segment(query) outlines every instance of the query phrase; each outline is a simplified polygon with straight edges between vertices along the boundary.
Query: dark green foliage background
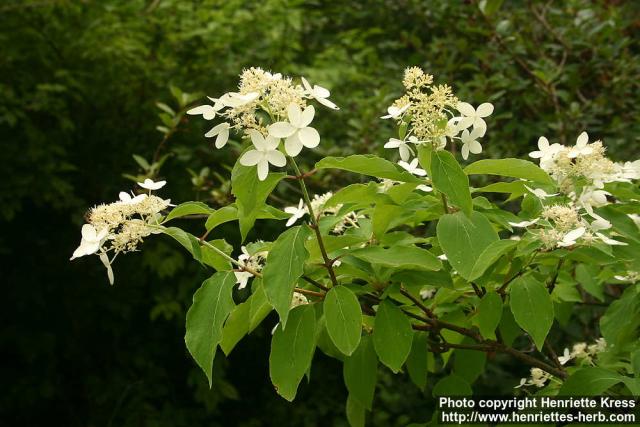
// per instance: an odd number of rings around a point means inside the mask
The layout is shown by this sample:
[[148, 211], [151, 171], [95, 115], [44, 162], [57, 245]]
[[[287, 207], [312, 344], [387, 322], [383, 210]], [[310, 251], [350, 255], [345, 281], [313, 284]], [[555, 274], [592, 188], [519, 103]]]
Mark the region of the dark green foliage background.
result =
[[[541, 134], [553, 141], [572, 143], [582, 129], [603, 140], [616, 160], [638, 157], [640, 56], [639, 52], [640, 4], [628, 1], [506, 2], [498, 12], [485, 16], [474, 1], [431, 2], [406, 0], [338, 1], [303, 1], [53, 0], [49, 1], [8, 1], [0, 3], [0, 244], [3, 296], [0, 376], [4, 387], [0, 399], [0, 421], [3, 425], [130, 426], [242, 425], [345, 425], [344, 402], [346, 396], [339, 364], [317, 353], [310, 386], [304, 385], [294, 405], [277, 397], [267, 377], [269, 333], [276, 320], [271, 317], [227, 359], [217, 357], [213, 391], [186, 352], [183, 341], [185, 313], [194, 291], [208, 272], [192, 263], [168, 239], [150, 239], [142, 252], [121, 257], [116, 264], [116, 286], [110, 288], [98, 259], [67, 260], [78, 242], [82, 217], [88, 206], [116, 198], [118, 191], [132, 187], [121, 173], [140, 173], [130, 154], [151, 157], [160, 140], [156, 101], [171, 103], [170, 83], [186, 91], [217, 95], [233, 88], [241, 68], [256, 65], [296, 76], [302, 75], [331, 89], [340, 112], [321, 111], [316, 122], [324, 140], [319, 151], [305, 159], [309, 164], [322, 155], [379, 152], [392, 130], [378, 118], [401, 89], [400, 79], [405, 66], [419, 65], [435, 75], [438, 83], [451, 83], [460, 97], [473, 103], [489, 101], [495, 104], [483, 156], [526, 156]], [[225, 186], [215, 196], [194, 190], [186, 167], [199, 171], [204, 165], [226, 177], [236, 155], [230, 150], [215, 152], [202, 136], [206, 123], [189, 119], [166, 148], [172, 154], [160, 173], [170, 182], [162, 194], [180, 202], [198, 197], [213, 205], [226, 201]], [[388, 426], [427, 420], [432, 404], [402, 376], [393, 376], [381, 371], [372, 424]], [[476, 383], [476, 392], [508, 393], [524, 371], [520, 366], [493, 362]], [[281, 225], [260, 223], [254, 237], [273, 238]], [[238, 234], [234, 224], [216, 233], [238, 246]], [[294, 201], [299, 197], [286, 187], [275, 196], [280, 200]], [[320, 192], [331, 188], [328, 176], [312, 185]]]

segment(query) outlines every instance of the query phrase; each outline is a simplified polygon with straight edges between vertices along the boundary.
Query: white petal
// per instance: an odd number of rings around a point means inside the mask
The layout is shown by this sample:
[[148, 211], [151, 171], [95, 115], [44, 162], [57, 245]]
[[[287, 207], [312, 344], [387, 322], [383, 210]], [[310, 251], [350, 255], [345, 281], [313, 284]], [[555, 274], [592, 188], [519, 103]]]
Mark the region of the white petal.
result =
[[483, 103], [477, 108], [476, 113], [479, 117], [486, 117], [492, 114], [494, 110], [494, 106], [490, 103]]
[[272, 124], [268, 127], [269, 135], [270, 135], [276, 138], [286, 138], [292, 135], [297, 129], [293, 125], [288, 122], [277, 122]]
[[297, 127], [302, 128], [307, 127], [312, 121], [314, 117], [315, 113], [315, 109], [312, 105], [308, 105], [302, 113], [300, 117], [300, 121], [298, 125], [296, 125]]
[[330, 91], [327, 89], [321, 86], [317, 85], [315, 85], [313, 89], [313, 93], [318, 101], [320, 100], [317, 98], [328, 98], [330, 95]]
[[464, 143], [461, 149], [461, 154], [464, 160], [467, 160], [469, 155], [469, 145]]
[[243, 154], [239, 160], [240, 164], [244, 166], [253, 166], [257, 164], [264, 158], [263, 153], [256, 150], [250, 150]]
[[275, 138], [269, 135], [265, 140], [264, 139], [265, 143], [266, 151], [272, 151], [277, 149], [280, 143], [280, 139], [279, 138]]
[[585, 227], [581, 227], [576, 229], [569, 232], [564, 236], [563, 241], [567, 242], [568, 241], [574, 241], [581, 237], [585, 232], [586, 231]]
[[247, 131], [253, 144], [258, 151], [263, 151], [267, 150], [267, 145], [263, 136], [260, 132], [254, 129], [252, 129]]
[[485, 135], [487, 128], [486, 122], [482, 118], [478, 117], [476, 117], [473, 124], [473, 130], [472, 135], [476, 134], [476, 138], [478, 137], [482, 137]]
[[120, 191], [119, 196], [120, 201], [125, 202], [130, 202], [132, 199], [131, 195], [125, 192], [121, 192]]
[[295, 215], [291, 217], [287, 220], [286, 226], [289, 227], [294, 224], [297, 220], [298, 219]]
[[321, 104], [327, 107], [335, 110], [339, 110], [339, 108], [336, 104], [329, 100], [325, 98], [316, 98], [317, 101]]
[[543, 157], [543, 152], [539, 151], [534, 151], [529, 153], [529, 157], [537, 159]]
[[405, 161], [408, 161], [410, 158], [412, 153], [409, 147], [405, 144], [398, 146], [399, 150], [400, 158]]
[[266, 160], [267, 158], [268, 162], [278, 167], [282, 167], [286, 165], [286, 157], [279, 151], [269, 151], [266, 155]]
[[587, 132], [582, 132], [578, 137], [576, 143], [576, 144], [578, 147], [585, 146], [588, 142], [588, 136]]
[[94, 227], [90, 224], [84, 224], [82, 227], [81, 231], [82, 239], [88, 241], [92, 241], [96, 240], [97, 233]]
[[219, 149], [225, 146], [228, 141], [229, 137], [229, 128], [228, 126], [224, 128], [218, 133], [218, 134], [216, 138], [215, 145], [216, 148]]
[[469, 116], [474, 117], [476, 114], [476, 112], [472, 105], [468, 103], [464, 102], [459, 102], [456, 107], [459, 112], [465, 116]]
[[462, 129], [466, 129], [472, 125], [473, 125], [475, 121], [475, 117], [471, 116], [472, 117], [462, 117], [460, 121], [458, 123], [457, 128], [461, 130]]
[[228, 129], [230, 125], [228, 123], [224, 122], [215, 126], [204, 135], [206, 137], [212, 137], [217, 135], [225, 129], [229, 130]]
[[297, 135], [299, 139], [305, 147], [310, 148], [314, 148], [318, 146], [320, 141], [320, 136], [316, 129], [309, 127], [305, 127], [298, 131]]
[[215, 118], [216, 112], [217, 111], [213, 106], [209, 105], [202, 105], [191, 109], [187, 111], [187, 114], [192, 115], [202, 115], [205, 120], [211, 120]]
[[286, 153], [290, 156], [293, 157], [297, 156], [303, 148], [303, 144], [298, 137], [298, 132], [285, 139], [285, 143], [284, 145]]
[[308, 81], [307, 81], [305, 77], [301, 77], [301, 80], [303, 84], [305, 90], [309, 93], [313, 92], [312, 88]]
[[291, 103], [288, 107], [287, 109], [288, 117], [290, 124], [295, 127], [302, 127], [304, 126], [300, 126], [301, 117], [302, 113], [300, 108], [297, 104], [293, 103]]
[[539, 150], [544, 151], [548, 149], [549, 149], [549, 142], [547, 138], [543, 136], [541, 136], [538, 140], [537, 147], [538, 145]]
[[472, 141], [468, 144], [469, 147], [469, 151], [474, 154], [478, 154], [482, 152], [482, 148], [481, 144], [477, 141]]
[[267, 160], [263, 158], [258, 162], [257, 167], [258, 178], [262, 181], [266, 179], [268, 175], [269, 169]]
[[[398, 139], [394, 138], [390, 138], [386, 144], [385, 142], [384, 148], [397, 148], [404, 144], [404, 142]], [[405, 160], [407, 159], [402, 159]]]

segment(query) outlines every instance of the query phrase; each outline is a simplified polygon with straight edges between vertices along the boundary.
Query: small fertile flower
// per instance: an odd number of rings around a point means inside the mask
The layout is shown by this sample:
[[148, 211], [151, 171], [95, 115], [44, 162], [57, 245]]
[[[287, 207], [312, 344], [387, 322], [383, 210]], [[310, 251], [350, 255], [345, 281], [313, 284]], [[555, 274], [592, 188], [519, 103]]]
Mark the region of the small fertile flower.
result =
[[524, 228], [531, 226], [539, 221], [539, 217], [535, 219], [529, 221], [513, 222], [509, 222], [507, 223], [513, 227]]
[[305, 90], [305, 94], [310, 97], [314, 99], [324, 106], [337, 110], [340, 108], [337, 105], [328, 99], [327, 99], [330, 95], [330, 91], [327, 89], [318, 85], [311, 86], [307, 80], [303, 76], [301, 79]]
[[103, 241], [107, 235], [107, 228], [102, 229], [98, 232], [92, 224], [84, 224], [81, 230], [81, 234], [82, 236], [80, 245], [74, 252], [70, 260], [87, 255], [93, 254], [97, 252], [102, 244]]
[[128, 193], [124, 192], [120, 192], [119, 195], [120, 202], [127, 205], [131, 205], [139, 203], [143, 201], [147, 196], [146, 194], [141, 194], [134, 197]]
[[478, 154], [482, 152], [482, 148], [481, 144], [476, 140], [483, 135], [479, 128], [474, 128], [470, 133], [468, 129], [464, 130], [461, 135], [461, 140], [463, 144], [461, 150], [462, 157], [466, 160], [468, 157], [470, 152], [474, 154]]
[[285, 150], [289, 156], [295, 156], [299, 154], [303, 147], [314, 148], [320, 143], [320, 136], [316, 129], [308, 126], [312, 121], [315, 113], [315, 108], [311, 105], [307, 106], [303, 112], [297, 104], [290, 104], [287, 110], [289, 122], [282, 121], [274, 123], [268, 127], [270, 137], [277, 138], [286, 138], [285, 143]]
[[557, 246], [562, 247], [569, 247], [575, 245], [577, 240], [578, 239], [583, 236], [586, 230], [585, 227], [580, 227], [565, 234], [561, 241], [557, 242]]
[[588, 145], [589, 138], [587, 132], [582, 132], [578, 137], [575, 146], [571, 148], [567, 156], [570, 158], [575, 158], [581, 155], [587, 155], [593, 153], [593, 148]]
[[204, 135], [208, 138], [216, 136], [215, 147], [219, 149], [223, 147], [227, 142], [229, 138], [229, 134], [230, 126], [226, 121], [215, 126]]
[[548, 194], [542, 189], [535, 189], [531, 188], [526, 185], [524, 185], [524, 187], [538, 198], [542, 200], [545, 200], [546, 198], [558, 195], [559, 193]]
[[409, 163], [408, 163], [404, 161], [399, 161], [398, 164], [403, 168], [412, 174], [418, 176], [426, 176], [427, 174], [425, 170], [420, 168], [418, 168], [418, 164], [419, 160], [416, 158]]
[[141, 182], [136, 183], [141, 187], [150, 191], [159, 189], [166, 185], [166, 181], [162, 180], [162, 181], [155, 182], [148, 178]]
[[551, 159], [561, 148], [562, 150], [562, 145], [555, 143], [550, 145], [548, 139], [542, 135], [538, 140], [538, 151], [533, 151], [529, 153], [530, 158], [540, 159], [542, 161]]
[[388, 142], [384, 146], [384, 148], [398, 148], [400, 157], [404, 162], [408, 161], [413, 154], [413, 151], [405, 141], [398, 139], [394, 138], [390, 138]]
[[292, 215], [288, 220], [286, 224], [287, 227], [293, 225], [296, 221], [304, 216], [307, 212], [307, 210], [302, 199], [301, 198], [297, 207], [296, 206], [286, 207], [283, 211]]
[[463, 116], [458, 125], [461, 129], [466, 129], [473, 125], [474, 129], [477, 129], [481, 132], [479, 136], [483, 136], [487, 127], [484, 118], [489, 116], [493, 113], [494, 107], [491, 103], [484, 103], [479, 105], [476, 110], [471, 104], [464, 102], [459, 102], [456, 107], [457, 109]]
[[218, 99], [209, 97], [210, 100], [214, 102], [214, 105], [207, 105], [207, 104], [192, 108], [186, 112], [189, 115], [201, 115], [206, 120], [210, 120], [214, 119], [218, 111], [220, 111], [226, 105]]
[[392, 118], [395, 119], [399, 117], [409, 108], [411, 104], [407, 104], [401, 107], [392, 106], [388, 107], [387, 112], [389, 113], [386, 115], [380, 117], [383, 119], [388, 119]]
[[257, 165], [258, 178], [262, 181], [266, 179], [269, 171], [269, 164], [276, 166], [281, 167], [286, 165], [286, 157], [278, 150], [279, 140], [270, 136], [265, 139], [260, 132], [250, 129], [249, 134], [255, 148], [244, 153], [240, 159], [240, 164], [247, 166], [252, 166]]

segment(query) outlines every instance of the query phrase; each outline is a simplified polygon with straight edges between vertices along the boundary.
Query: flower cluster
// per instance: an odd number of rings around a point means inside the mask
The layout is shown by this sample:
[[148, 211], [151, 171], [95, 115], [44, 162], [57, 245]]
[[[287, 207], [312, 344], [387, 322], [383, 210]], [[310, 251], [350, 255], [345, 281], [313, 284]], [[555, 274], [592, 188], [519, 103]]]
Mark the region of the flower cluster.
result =
[[631, 182], [640, 178], [640, 161], [620, 163], [616, 163], [605, 157], [605, 149], [601, 141], [589, 142], [588, 134], [584, 131], [578, 137], [575, 145], [567, 147], [557, 143], [551, 144], [544, 136], [538, 139], [538, 150], [532, 152], [528, 155], [535, 159], [539, 159], [540, 167], [548, 173], [556, 183], [559, 193], [548, 194], [543, 189], [524, 187], [543, 203], [549, 198], [560, 196], [562, 203], [554, 203], [544, 206], [540, 218], [519, 222], [509, 222], [512, 227], [529, 227], [535, 225], [541, 227], [536, 233], [547, 249], [599, 242], [609, 245], [627, 245], [627, 243], [617, 240], [613, 236], [602, 233], [613, 226], [610, 222], [596, 213], [593, 209], [610, 204], [611, 194], [603, 189], [606, 183], [617, 182]]
[[470, 153], [478, 154], [482, 151], [482, 147], [478, 139], [485, 135], [487, 127], [484, 119], [493, 113], [494, 106], [489, 103], [480, 104], [477, 108], [466, 102], [460, 102], [448, 85], [433, 85], [433, 77], [417, 67], [406, 68], [403, 83], [405, 90], [405, 94], [396, 100], [387, 110], [388, 114], [380, 117], [384, 119], [394, 119], [400, 127], [400, 138], [390, 138], [384, 147], [398, 149], [403, 167], [411, 165], [410, 160], [415, 154], [414, 146], [429, 144], [435, 149], [441, 150], [445, 148], [448, 140], [457, 140], [462, 144], [461, 149], [462, 156], [466, 161]]
[[238, 289], [242, 289], [246, 287], [249, 279], [254, 276], [254, 273], [259, 273], [264, 266], [269, 251], [259, 251], [252, 253], [250, 253], [245, 245], [241, 247], [242, 254], [238, 257], [237, 261], [240, 268], [238, 271], [233, 271], [236, 279], [236, 283], [239, 284]]
[[600, 353], [606, 350], [607, 344], [605, 338], [598, 338], [594, 343], [589, 345], [583, 342], [574, 344], [571, 351], [567, 348], [564, 349], [563, 355], [558, 357], [558, 359], [561, 365], [565, 365], [570, 361], [576, 359], [585, 361], [593, 365], [593, 359]]
[[[161, 232], [159, 223], [162, 216], [161, 212], [170, 206], [170, 200], [166, 200], [151, 194], [151, 190], [161, 189], [166, 183], [165, 181], [154, 182], [148, 179], [138, 185], [143, 188], [149, 190], [149, 194], [142, 194], [134, 196], [125, 192], [119, 193], [119, 201], [108, 204], [102, 204], [94, 207], [87, 214], [87, 223], [83, 225], [81, 233], [82, 237], [80, 245], [73, 253], [71, 260], [88, 255], [97, 254], [107, 270], [110, 283], [114, 284], [114, 277], [111, 265], [119, 253], [124, 253], [136, 250], [139, 245], [147, 236]], [[110, 251], [114, 255], [109, 258]]]
[[311, 85], [303, 76], [300, 84], [295, 84], [291, 78], [268, 72], [258, 67], [253, 67], [242, 71], [238, 91], [226, 93], [218, 98], [208, 97], [212, 104], [201, 105], [186, 111], [191, 115], [202, 115], [205, 120], [212, 120], [219, 116], [224, 120], [206, 133], [204, 137], [216, 137], [215, 148], [223, 148], [228, 141], [231, 129], [240, 132], [252, 142], [253, 149], [247, 151], [240, 157], [240, 163], [245, 166], [256, 166], [259, 179], [264, 181], [269, 173], [269, 165], [280, 167], [286, 166], [286, 159], [280, 147], [280, 142], [284, 140], [283, 152], [292, 157], [297, 156], [304, 147], [311, 148], [317, 147], [320, 141], [319, 132], [310, 126], [315, 114], [315, 108], [307, 102], [313, 100], [329, 108], [339, 109], [329, 98], [330, 92], [326, 88], [316, 85]]

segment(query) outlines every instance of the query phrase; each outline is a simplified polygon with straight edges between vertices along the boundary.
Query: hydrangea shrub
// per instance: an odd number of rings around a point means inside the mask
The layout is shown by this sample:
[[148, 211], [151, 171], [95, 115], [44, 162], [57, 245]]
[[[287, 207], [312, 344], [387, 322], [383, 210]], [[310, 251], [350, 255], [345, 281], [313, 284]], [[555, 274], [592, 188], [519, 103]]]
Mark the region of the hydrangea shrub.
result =
[[[316, 148], [323, 140], [312, 124], [316, 114], [329, 114], [338, 109], [326, 88], [252, 67], [241, 74], [239, 88], [186, 112], [214, 123], [205, 137], [213, 139], [216, 150], [226, 148], [232, 136], [242, 143], [230, 177], [235, 202], [218, 209], [193, 201], [176, 205], [154, 194], [167, 183], [148, 180], [139, 183], [144, 193], [120, 193], [118, 201], [92, 208], [82, 229], [82, 239], [72, 258], [96, 254], [107, 269], [109, 282], [115, 282], [111, 265], [119, 254], [135, 250], [151, 234], [164, 234], [178, 241], [197, 261], [215, 271], [195, 293], [186, 320], [186, 346], [211, 383], [213, 360], [219, 347], [227, 355], [274, 310], [280, 319], [273, 329], [270, 356], [270, 376], [277, 393], [291, 402], [300, 383], [310, 370], [316, 349], [343, 362], [345, 384], [349, 392], [346, 410], [351, 424], [359, 426], [372, 406], [380, 364], [397, 373], [407, 373], [418, 388], [425, 389], [428, 376], [437, 373], [440, 378], [433, 388], [433, 395], [470, 395], [476, 377], [463, 367], [472, 363], [481, 369], [493, 361], [473, 355], [501, 353], [530, 367], [530, 377], [514, 382], [514, 389], [554, 395], [640, 394], [640, 291], [636, 283], [640, 277], [640, 161], [616, 162], [608, 159], [602, 141], [590, 142], [586, 131], [569, 147], [540, 138], [529, 159], [480, 159], [462, 167], [459, 160], [479, 156], [494, 106], [486, 102], [476, 106], [458, 99], [450, 86], [434, 84], [432, 76], [415, 67], [407, 69], [402, 83], [405, 91], [380, 118], [397, 124], [397, 135], [384, 145], [397, 163], [371, 154], [322, 158], [311, 171], [301, 171], [295, 159], [303, 150]], [[219, 225], [237, 220], [243, 242], [258, 218], [282, 222], [282, 232], [275, 241], [245, 242], [237, 251], [223, 239], [207, 238]], [[592, 326], [600, 335], [554, 348], [549, 337], [551, 330], [573, 323], [577, 306], [592, 311]], [[328, 168], [363, 175], [363, 179], [325, 194], [309, 194], [306, 183]], [[268, 195], [284, 180], [296, 181], [304, 198], [291, 207], [268, 205]], [[195, 215], [204, 218], [200, 237], [173, 225], [176, 219]], [[250, 288], [250, 296], [243, 301], [233, 300], [235, 288]]]

